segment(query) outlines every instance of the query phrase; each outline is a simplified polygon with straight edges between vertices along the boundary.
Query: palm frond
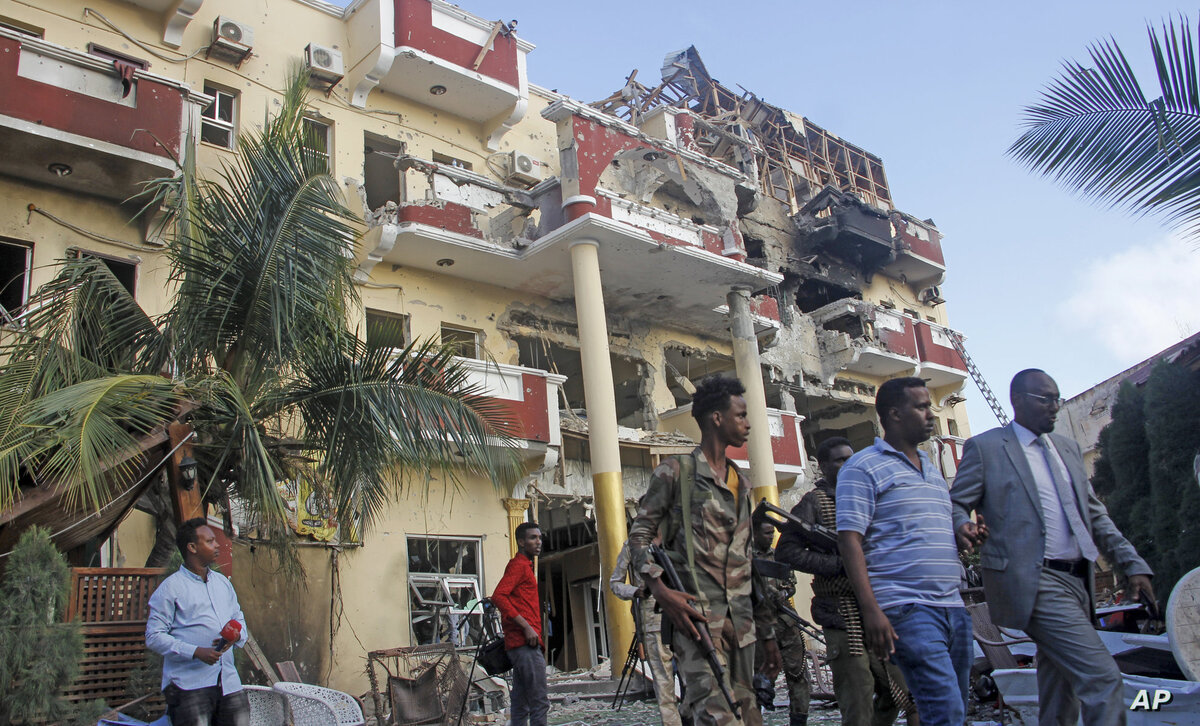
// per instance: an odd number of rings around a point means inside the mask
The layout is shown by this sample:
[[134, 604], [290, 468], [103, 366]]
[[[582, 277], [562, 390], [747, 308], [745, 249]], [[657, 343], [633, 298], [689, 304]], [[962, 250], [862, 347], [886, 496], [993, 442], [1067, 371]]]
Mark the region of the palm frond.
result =
[[1200, 231], [1200, 61], [1192, 28], [1182, 17], [1178, 29], [1173, 21], [1162, 26], [1161, 33], [1147, 27], [1160, 96], [1149, 101], [1122, 50], [1112, 38], [1089, 46], [1090, 67], [1073, 61], [1064, 62], [1063, 72], [1043, 90], [1040, 102], [1025, 109], [1024, 131], [1007, 152], [1031, 168], [1092, 199], [1139, 213], [1156, 212], [1191, 232]]
[[305, 341], [343, 328], [348, 303], [355, 299], [349, 253], [359, 233], [355, 216], [343, 203], [340, 189], [319, 157], [305, 149], [306, 132], [303, 127], [303, 82], [293, 78], [280, 111], [269, 119], [261, 132], [247, 134], [240, 139], [238, 161], [223, 168], [216, 182], [199, 181], [187, 214], [186, 236], [173, 245], [174, 274], [181, 287], [169, 326], [188, 342], [191, 371], [213, 362], [229, 370], [239, 366], [280, 365]]
[[323, 456], [318, 472], [331, 490], [339, 512], [358, 512], [367, 528], [400, 489], [406, 475], [435, 471], [450, 480], [463, 470], [489, 477], [499, 489], [513, 482], [517, 466], [512, 454], [512, 414], [501, 401], [482, 395], [482, 390], [468, 380], [469, 371], [453, 357], [453, 352], [430, 341], [415, 342], [399, 354], [391, 348], [373, 347], [347, 336], [340, 346], [323, 345], [308, 351], [298, 366], [298, 379], [282, 393], [281, 410], [295, 409], [303, 419], [303, 439]]
[[21, 425], [35, 431], [28, 461], [42, 479], [64, 484], [69, 488], [65, 498], [68, 507], [87, 506], [98, 510], [115, 493], [112, 487], [126, 483], [136, 465], [137, 439], [173, 419], [184, 397], [174, 382], [158, 376], [119, 374], [89, 380], [43, 395], [28, 405]]

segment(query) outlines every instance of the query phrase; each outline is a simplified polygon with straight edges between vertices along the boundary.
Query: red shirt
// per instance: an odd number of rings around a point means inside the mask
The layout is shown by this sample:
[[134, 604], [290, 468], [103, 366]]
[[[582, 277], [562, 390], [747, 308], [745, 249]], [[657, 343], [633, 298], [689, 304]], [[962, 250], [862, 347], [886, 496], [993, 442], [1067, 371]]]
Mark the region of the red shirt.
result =
[[501, 580], [491, 598], [501, 614], [506, 651], [526, 645], [526, 641], [523, 629], [512, 619], [521, 615], [537, 634], [541, 642], [541, 630], [540, 603], [536, 578], [533, 568], [533, 561], [522, 553], [518, 553], [508, 564]]

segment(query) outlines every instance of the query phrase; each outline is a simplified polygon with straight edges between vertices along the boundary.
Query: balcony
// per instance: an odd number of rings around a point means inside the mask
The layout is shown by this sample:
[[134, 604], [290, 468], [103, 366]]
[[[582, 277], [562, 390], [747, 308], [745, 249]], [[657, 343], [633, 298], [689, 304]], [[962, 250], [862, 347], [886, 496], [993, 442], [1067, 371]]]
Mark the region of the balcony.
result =
[[0, 173], [76, 192], [123, 200], [139, 192], [146, 181], [176, 173], [175, 158], [182, 157], [193, 107], [202, 108], [212, 102], [212, 98], [193, 92], [184, 83], [136, 70], [128, 95], [123, 95], [122, 79], [110, 61], [0, 29], [0, 146], [6, 150], [0, 157]]
[[891, 216], [891, 222], [896, 250], [896, 258], [885, 267], [885, 272], [891, 276], [904, 279], [910, 284], [920, 288], [939, 285], [943, 282], [946, 269], [940, 241], [942, 236], [932, 222], [919, 221], [909, 215], [894, 211]]
[[352, 9], [349, 19], [348, 83], [354, 90], [351, 103], [364, 108], [367, 96], [374, 87], [460, 118], [485, 125], [490, 148], [497, 149], [500, 136], [523, 118], [529, 98], [525, 56], [535, 47], [497, 24], [471, 14], [443, 0], [369, 0]]
[[872, 377], [886, 378], [915, 373], [920, 363], [915, 320], [898, 312], [862, 301], [850, 299], [837, 301], [812, 312], [811, 317], [821, 328], [819, 335], [822, 351], [840, 364], [838, 369]]
[[827, 251], [838, 257], [854, 263], [859, 270], [868, 275], [893, 262], [896, 256], [888, 213], [861, 201], [854, 196], [827, 185], [804, 205], [797, 217], [804, 246], [810, 249]]
[[954, 347], [950, 337], [952, 333], [945, 327], [926, 321], [917, 321], [915, 329], [921, 364], [918, 375], [927, 380], [930, 389], [938, 389], [948, 386], [961, 387], [968, 376], [967, 367], [961, 356]]
[[[727, 335], [726, 294], [736, 286], [746, 286], [757, 292], [782, 281], [782, 276], [714, 252], [701, 245], [667, 242], [649, 231], [591, 212], [564, 224], [558, 180], [550, 179], [528, 191], [506, 188], [479, 175], [430, 162], [401, 158], [401, 167], [419, 171], [418, 178], [433, 180], [423, 199], [390, 204], [370, 213], [357, 278], [366, 281], [379, 263], [393, 264], [522, 292], [557, 301], [573, 301], [574, 287], [569, 247], [578, 240], [598, 241], [606, 310], [613, 315], [656, 320], [682, 329], [720, 336]], [[758, 331], [772, 330], [778, 324], [761, 314], [754, 317]]]
[[567, 377], [542, 370], [473, 359], [457, 358], [468, 370], [467, 380], [481, 389], [484, 395], [502, 402], [512, 416], [515, 423], [513, 437], [518, 440], [518, 445], [531, 451], [544, 450], [544, 446], [537, 445], [561, 446], [562, 440], [559, 419], [559, 391]]
[[[800, 429], [804, 416], [791, 412], [768, 407], [767, 411], [777, 483], [788, 485], [798, 477], [803, 477], [807, 461], [807, 456]], [[659, 431], [675, 431], [688, 436], [698, 441], [700, 437], [699, 429], [691, 413], [691, 403], [659, 414]], [[745, 471], [749, 469], [747, 447], [732, 448], [727, 449], [727, 456], [738, 464]], [[752, 431], [751, 436], [758, 435]]]

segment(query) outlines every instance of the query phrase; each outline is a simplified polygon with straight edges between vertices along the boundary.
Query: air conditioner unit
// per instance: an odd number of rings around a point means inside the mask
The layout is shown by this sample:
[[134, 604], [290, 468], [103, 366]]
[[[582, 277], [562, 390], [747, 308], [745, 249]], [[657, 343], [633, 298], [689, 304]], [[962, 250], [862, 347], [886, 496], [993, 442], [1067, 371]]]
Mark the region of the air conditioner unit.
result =
[[338, 83], [343, 77], [344, 73], [343, 57], [340, 51], [335, 49], [311, 43], [305, 49], [304, 54], [306, 67], [310, 73], [311, 78], [325, 82], [331, 85]]
[[922, 290], [919, 297], [923, 303], [935, 306], [946, 301], [941, 296], [941, 292], [939, 286], [932, 286], [923, 290]]
[[213, 27], [212, 41], [208, 49], [207, 55], [239, 64], [253, 52], [253, 31], [251, 27], [230, 19], [224, 16], [218, 16], [214, 22]]
[[506, 181], [516, 183], [531, 185], [536, 184], [542, 180], [542, 163], [530, 156], [518, 151], [514, 151], [509, 154]]

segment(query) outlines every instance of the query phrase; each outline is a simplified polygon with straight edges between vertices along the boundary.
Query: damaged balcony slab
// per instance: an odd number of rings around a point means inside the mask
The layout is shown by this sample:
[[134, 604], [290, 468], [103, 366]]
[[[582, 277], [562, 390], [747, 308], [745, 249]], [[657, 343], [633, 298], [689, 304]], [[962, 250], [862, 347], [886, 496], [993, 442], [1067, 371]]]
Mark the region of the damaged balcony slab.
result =
[[944, 280], [946, 269], [941, 246], [941, 234], [931, 220], [920, 221], [905, 213], [893, 210], [890, 215], [892, 229], [894, 233], [893, 240], [897, 253], [895, 259], [886, 266], [884, 271], [917, 287], [928, 287], [940, 285]]
[[360, 264], [357, 279], [366, 280], [375, 265], [382, 262], [525, 292], [555, 301], [573, 300], [574, 292], [569, 249], [574, 242], [593, 240], [598, 243], [606, 309], [610, 315], [661, 321], [665, 325], [713, 335], [726, 335], [727, 320], [716, 310], [734, 286], [746, 286], [757, 292], [782, 282], [781, 275], [695, 247], [661, 243], [643, 230], [594, 214], [586, 214], [552, 231], [520, 249], [496, 243], [462, 231], [444, 229], [422, 221], [402, 221], [370, 228], [362, 241], [368, 257]]
[[146, 181], [175, 174], [189, 127], [202, 108], [212, 102], [211, 97], [191, 91], [189, 85], [137, 69], [127, 87], [111, 61], [0, 28], [0, 149], [0, 173], [81, 193], [123, 201], [141, 192]]
[[896, 255], [888, 213], [862, 202], [855, 196], [841, 192], [833, 187], [826, 187], [804, 206], [796, 218], [802, 244], [807, 248], [826, 251], [837, 257], [854, 262], [868, 276], [891, 263]]
[[920, 355], [914, 320], [904, 314], [860, 300], [840, 300], [810, 313], [814, 322], [824, 328], [818, 332], [823, 354], [835, 364], [826, 377], [830, 384], [840, 371], [846, 371], [876, 377], [891, 377], [899, 375], [914, 375], [918, 370]]

